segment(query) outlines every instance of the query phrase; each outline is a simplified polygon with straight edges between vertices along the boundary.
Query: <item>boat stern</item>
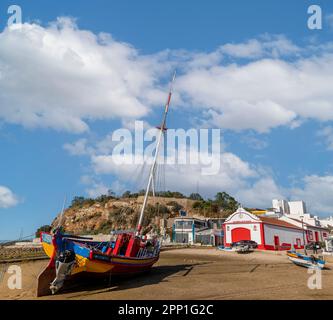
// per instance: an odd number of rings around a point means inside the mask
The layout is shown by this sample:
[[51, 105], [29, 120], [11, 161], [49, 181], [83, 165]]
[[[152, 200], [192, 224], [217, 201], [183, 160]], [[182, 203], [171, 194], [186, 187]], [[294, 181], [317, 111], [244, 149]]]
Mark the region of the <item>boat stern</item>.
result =
[[40, 236], [40, 240], [44, 251], [49, 258], [51, 258], [53, 257], [55, 252], [55, 248], [54, 244], [53, 237], [50, 233], [42, 232]]

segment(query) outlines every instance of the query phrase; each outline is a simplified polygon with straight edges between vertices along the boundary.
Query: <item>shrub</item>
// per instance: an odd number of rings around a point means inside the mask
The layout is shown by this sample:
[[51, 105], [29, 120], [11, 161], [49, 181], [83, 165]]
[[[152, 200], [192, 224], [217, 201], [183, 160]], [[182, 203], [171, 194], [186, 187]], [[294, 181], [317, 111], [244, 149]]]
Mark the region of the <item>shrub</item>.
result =
[[193, 200], [202, 201], [203, 199], [199, 193], [192, 193], [191, 195], [190, 193], [189, 199]]
[[53, 228], [49, 225], [44, 225], [40, 227], [39, 227], [36, 232], [35, 234], [36, 238], [39, 238], [42, 231], [43, 232], [50, 232], [52, 229]]
[[167, 205], [172, 207], [171, 210], [172, 212], [177, 213], [182, 209], [183, 209], [183, 206], [178, 203], [179, 202], [173, 201], [171, 201], [167, 203]]

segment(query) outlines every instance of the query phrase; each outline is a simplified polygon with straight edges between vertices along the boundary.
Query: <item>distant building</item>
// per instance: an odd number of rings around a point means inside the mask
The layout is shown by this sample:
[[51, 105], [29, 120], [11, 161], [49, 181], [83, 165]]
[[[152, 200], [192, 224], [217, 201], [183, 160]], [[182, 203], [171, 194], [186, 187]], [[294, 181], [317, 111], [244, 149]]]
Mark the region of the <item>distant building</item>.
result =
[[287, 250], [292, 248], [299, 249], [304, 248], [303, 234], [303, 230], [299, 227], [274, 217], [258, 216], [246, 211], [245, 209], [239, 208], [238, 210], [227, 218], [224, 224], [224, 242], [226, 246], [230, 246], [233, 242], [237, 242], [243, 240], [250, 240], [255, 241], [258, 245], [258, 249], [269, 250]]
[[225, 220], [224, 218], [218, 218], [200, 219], [192, 217], [179, 217], [174, 219], [172, 237], [172, 241], [178, 243], [182, 243], [191, 244], [198, 243], [206, 245], [211, 245], [215, 246], [223, 244], [223, 231], [222, 227]]
[[208, 229], [197, 232], [195, 242], [203, 244], [216, 246], [223, 245], [224, 234], [223, 233], [223, 223], [224, 223], [226, 219], [224, 218], [210, 218], [206, 219]]
[[[285, 216], [294, 219], [302, 221], [303, 219], [304, 223], [306, 223], [313, 226], [320, 227], [328, 227], [326, 226], [321, 224], [322, 219], [321, 221], [317, 216], [314, 216], [309, 213], [307, 213], [306, 205], [304, 201], [290, 201], [288, 202], [284, 200], [279, 200], [273, 199], [275, 200], [272, 200], [273, 209], [276, 213], [280, 213], [280, 217]], [[283, 206], [283, 208], [280, 207]]]
[[288, 202], [286, 200], [282, 200], [274, 199], [272, 201], [272, 207], [275, 212], [283, 214], [290, 214], [290, 211]]
[[314, 225], [304, 221], [298, 219], [292, 218], [291, 217], [291, 216], [285, 215], [280, 218], [280, 219], [296, 226], [304, 229], [306, 243], [315, 242], [323, 242], [328, 238], [329, 234], [329, 229], [326, 228], [319, 225]]
[[207, 221], [207, 226], [211, 229], [222, 229], [223, 225], [224, 221], [225, 223], [226, 218], [209, 218], [205, 221]]
[[292, 215], [296, 215], [298, 216], [303, 215], [307, 212], [305, 202], [303, 201], [290, 201], [288, 202], [289, 210], [289, 214]]
[[195, 236], [198, 231], [202, 230], [207, 229], [207, 222], [204, 220], [199, 219], [191, 217], [179, 217], [174, 220], [173, 229], [173, 237], [172, 235], [173, 242], [182, 243], [193, 244], [195, 241]]
[[331, 216], [329, 217], [324, 219], [320, 219], [320, 224], [325, 227], [327, 228], [331, 227], [329, 228], [333, 228], [333, 216]]

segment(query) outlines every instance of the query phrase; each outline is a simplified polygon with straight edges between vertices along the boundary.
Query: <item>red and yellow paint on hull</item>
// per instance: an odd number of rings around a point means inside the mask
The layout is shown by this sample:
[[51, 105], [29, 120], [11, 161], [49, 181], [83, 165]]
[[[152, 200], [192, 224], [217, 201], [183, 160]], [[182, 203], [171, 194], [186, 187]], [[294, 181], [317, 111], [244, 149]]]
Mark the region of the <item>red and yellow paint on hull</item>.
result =
[[[71, 248], [75, 253], [75, 263], [71, 271], [70, 277], [71, 276], [82, 274], [89, 275], [130, 275], [144, 272], [149, 270], [159, 259], [159, 255], [151, 257], [145, 257], [141, 258], [137, 257], [129, 257], [122, 255], [109, 255], [95, 252], [87, 247], [85, 243], [70, 240]], [[55, 277], [55, 268], [56, 254], [58, 250], [57, 238], [52, 235], [44, 232], [41, 236], [41, 241], [44, 251], [50, 259], [50, 262], [43, 272], [39, 275], [38, 284], [37, 296], [50, 295], [49, 285]]]

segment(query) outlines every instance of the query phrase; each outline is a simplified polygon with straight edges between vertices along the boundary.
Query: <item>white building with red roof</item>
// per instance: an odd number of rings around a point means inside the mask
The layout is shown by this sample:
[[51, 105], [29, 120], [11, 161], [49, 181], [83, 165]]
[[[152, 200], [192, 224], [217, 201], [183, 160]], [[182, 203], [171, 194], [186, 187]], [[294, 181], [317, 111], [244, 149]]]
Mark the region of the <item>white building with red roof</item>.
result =
[[243, 240], [251, 240], [257, 243], [259, 249], [268, 250], [287, 250], [292, 248], [299, 249], [304, 248], [304, 240], [305, 236], [302, 228], [288, 222], [275, 217], [270, 217], [258, 216], [251, 213], [240, 207], [238, 210], [227, 218], [223, 226], [224, 234], [224, 242], [225, 246], [230, 246], [233, 242], [237, 242]]
[[311, 214], [307, 212], [306, 205], [304, 201], [291, 201], [287, 202], [284, 200], [275, 200], [271, 201], [276, 212], [280, 213], [279, 219], [285, 221], [289, 223], [305, 230], [306, 238], [306, 243], [315, 242], [323, 242], [328, 238], [330, 231], [328, 228], [328, 224], [326, 224], [317, 216]]
[[283, 215], [280, 219], [296, 226], [304, 229], [306, 237], [306, 241], [307, 243], [314, 242], [323, 242], [328, 238], [329, 234], [329, 229], [325, 227], [322, 226], [318, 223], [315, 225], [309, 223], [301, 220], [299, 219], [291, 218], [291, 217], [287, 215]]

